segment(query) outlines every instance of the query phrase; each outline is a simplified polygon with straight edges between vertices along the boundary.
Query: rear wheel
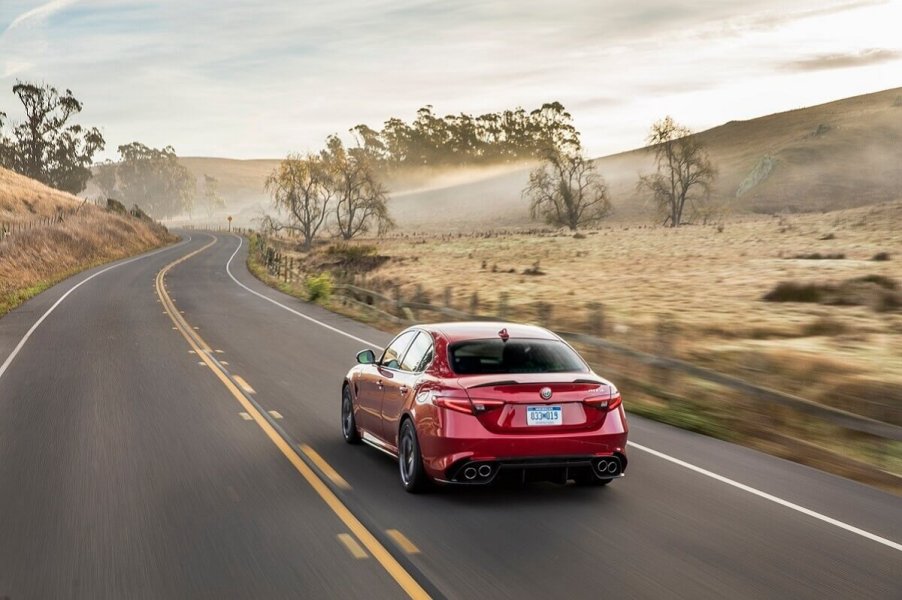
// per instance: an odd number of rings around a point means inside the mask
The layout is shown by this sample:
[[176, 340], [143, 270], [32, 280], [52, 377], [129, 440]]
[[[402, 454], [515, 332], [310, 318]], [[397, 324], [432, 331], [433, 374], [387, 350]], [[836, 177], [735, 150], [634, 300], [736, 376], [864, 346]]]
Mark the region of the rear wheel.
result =
[[346, 442], [350, 444], [357, 444], [360, 440], [360, 436], [356, 426], [356, 422], [354, 417], [353, 402], [350, 391], [349, 386], [344, 386], [342, 391], [341, 418], [342, 433]]
[[428, 479], [424, 469], [415, 429], [413, 422], [406, 418], [402, 425], [399, 437], [399, 467], [402, 484], [405, 490], [411, 493], [416, 493], [422, 491], [428, 483]]

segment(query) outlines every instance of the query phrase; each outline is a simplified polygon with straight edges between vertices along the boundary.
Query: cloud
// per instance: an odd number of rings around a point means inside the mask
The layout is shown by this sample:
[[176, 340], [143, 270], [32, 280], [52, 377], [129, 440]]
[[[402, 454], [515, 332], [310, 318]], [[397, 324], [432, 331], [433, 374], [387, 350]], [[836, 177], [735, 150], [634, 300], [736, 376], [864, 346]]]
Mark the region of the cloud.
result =
[[783, 68], [793, 71], [817, 71], [822, 70], [859, 67], [897, 60], [902, 58], [902, 52], [897, 50], [881, 48], [873, 48], [855, 52], [822, 54], [803, 59], [783, 63]]
[[77, 2], [79, 0], [52, 0], [23, 13], [14, 18], [4, 32], [8, 32], [28, 22], [41, 21], [69, 6]]

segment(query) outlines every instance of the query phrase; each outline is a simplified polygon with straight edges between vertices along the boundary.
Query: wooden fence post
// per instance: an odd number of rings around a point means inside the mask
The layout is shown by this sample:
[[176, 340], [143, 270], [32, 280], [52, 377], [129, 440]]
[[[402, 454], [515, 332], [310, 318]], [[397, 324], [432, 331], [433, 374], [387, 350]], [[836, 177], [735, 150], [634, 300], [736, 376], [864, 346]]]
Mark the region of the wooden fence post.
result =
[[603, 338], [605, 334], [605, 329], [604, 308], [603, 304], [596, 302], [591, 302], [586, 304], [587, 312], [587, 334], [597, 337]]
[[[659, 318], [656, 330], [656, 347], [654, 353], [667, 358], [672, 358], [674, 353], [673, 349], [674, 335], [675, 328], [671, 316], [663, 313]], [[655, 370], [654, 379], [658, 385], [664, 388], [669, 388], [673, 380], [671, 368], [663, 367], [658, 367], [653, 370]]]
[[508, 320], [509, 304], [509, 292], [503, 291], [499, 293], [499, 296], [497, 314], [500, 320]]
[[551, 319], [552, 309], [552, 304], [540, 301], [535, 304], [536, 315], [539, 325], [546, 327], [549, 325]]
[[470, 314], [475, 316], [479, 314], [480, 303], [478, 293], [474, 291], [470, 299]]
[[452, 295], [450, 286], [445, 286], [443, 293], [443, 303], [445, 308], [451, 308], [452, 300]]

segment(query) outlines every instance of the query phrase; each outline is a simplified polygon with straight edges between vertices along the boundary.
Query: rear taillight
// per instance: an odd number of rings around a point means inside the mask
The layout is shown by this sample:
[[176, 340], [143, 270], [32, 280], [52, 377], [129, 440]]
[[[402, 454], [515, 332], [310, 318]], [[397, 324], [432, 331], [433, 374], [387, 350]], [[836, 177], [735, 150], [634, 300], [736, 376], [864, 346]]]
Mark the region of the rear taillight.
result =
[[417, 401], [430, 403], [435, 406], [467, 414], [474, 414], [474, 407], [465, 391], [460, 389], [439, 389], [437, 390], [431, 390], [418, 397]]
[[588, 397], [583, 400], [583, 403], [589, 406], [602, 410], [609, 411], [615, 409], [622, 403], [622, 399], [620, 393], [615, 390], [613, 392], [600, 395], [592, 396]]
[[464, 399], [434, 395], [431, 402], [436, 406], [463, 413], [469, 414], [473, 414], [473, 406], [469, 400], [470, 399]]
[[502, 408], [506, 402], [502, 400], [484, 399], [473, 400], [473, 405], [476, 412], [480, 413]]

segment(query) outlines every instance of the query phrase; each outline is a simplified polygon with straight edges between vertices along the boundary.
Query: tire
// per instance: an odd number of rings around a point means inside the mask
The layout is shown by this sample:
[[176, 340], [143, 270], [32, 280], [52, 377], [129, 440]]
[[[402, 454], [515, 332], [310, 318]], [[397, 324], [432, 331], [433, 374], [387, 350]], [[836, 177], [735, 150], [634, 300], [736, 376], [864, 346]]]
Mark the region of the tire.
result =
[[353, 402], [350, 391], [349, 386], [345, 385], [342, 391], [341, 414], [341, 423], [342, 433], [345, 441], [350, 444], [356, 444], [360, 442], [360, 435], [356, 425], [356, 421], [354, 417]]
[[410, 493], [417, 493], [425, 490], [428, 484], [428, 477], [425, 472], [414, 425], [411, 419], [405, 419], [401, 427], [399, 438], [399, 467], [401, 482], [405, 490]]

